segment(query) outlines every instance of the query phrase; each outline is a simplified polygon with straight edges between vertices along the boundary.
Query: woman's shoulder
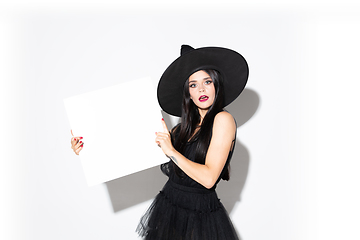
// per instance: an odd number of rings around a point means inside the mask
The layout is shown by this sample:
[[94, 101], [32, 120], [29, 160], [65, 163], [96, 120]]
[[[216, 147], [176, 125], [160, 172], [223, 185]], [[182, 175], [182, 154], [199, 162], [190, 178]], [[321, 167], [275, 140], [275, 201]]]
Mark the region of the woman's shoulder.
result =
[[217, 113], [214, 119], [213, 131], [219, 130], [222, 131], [231, 132], [235, 132], [237, 127], [236, 128], [236, 123], [234, 118], [229, 112], [225, 111], [220, 111], [222, 112]]
[[217, 113], [214, 119], [214, 123], [217, 122], [219, 122], [221, 124], [235, 124], [235, 120], [234, 118], [229, 112], [225, 111], [220, 111], [222, 112]]
[[231, 114], [225, 111], [223, 111], [218, 113], [215, 117], [212, 132], [212, 138], [216, 143], [221, 144], [228, 143], [230, 144], [236, 137], [236, 131], [237, 129], [235, 120]]

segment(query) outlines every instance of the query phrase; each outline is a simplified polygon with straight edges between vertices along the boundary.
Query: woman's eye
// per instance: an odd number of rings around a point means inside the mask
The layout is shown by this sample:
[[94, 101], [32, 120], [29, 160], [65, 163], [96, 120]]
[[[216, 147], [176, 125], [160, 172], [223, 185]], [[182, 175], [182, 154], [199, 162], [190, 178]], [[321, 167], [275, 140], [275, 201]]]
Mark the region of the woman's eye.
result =
[[190, 84], [189, 87], [192, 88], [196, 87], [196, 84]]
[[208, 80], [204, 83], [207, 85], [212, 83], [212, 81], [210, 80]]

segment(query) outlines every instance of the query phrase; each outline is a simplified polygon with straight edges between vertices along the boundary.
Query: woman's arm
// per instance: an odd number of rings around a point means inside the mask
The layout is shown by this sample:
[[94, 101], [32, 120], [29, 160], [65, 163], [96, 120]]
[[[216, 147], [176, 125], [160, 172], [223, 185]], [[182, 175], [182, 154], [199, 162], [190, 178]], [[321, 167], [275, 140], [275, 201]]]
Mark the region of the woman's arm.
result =
[[204, 165], [202, 164], [196, 163], [186, 158], [180, 153], [176, 151], [169, 141], [170, 139], [165, 123], [163, 121], [165, 133], [157, 133], [156, 141], [161, 147], [164, 153], [174, 162], [190, 177], [205, 187], [210, 189], [215, 184], [225, 164], [233, 141], [235, 137], [236, 125], [233, 118], [230, 113], [224, 111], [217, 114], [214, 120], [212, 137], [209, 146]]

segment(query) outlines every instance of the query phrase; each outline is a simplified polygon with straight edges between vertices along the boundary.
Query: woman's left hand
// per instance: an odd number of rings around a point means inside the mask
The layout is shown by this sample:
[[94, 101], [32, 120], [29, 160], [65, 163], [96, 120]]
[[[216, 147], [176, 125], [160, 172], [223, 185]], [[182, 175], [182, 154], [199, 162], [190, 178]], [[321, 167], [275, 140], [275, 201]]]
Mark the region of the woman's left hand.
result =
[[169, 132], [165, 122], [162, 118], [163, 132], [156, 132], [156, 136], [155, 141], [158, 146], [161, 147], [161, 148], [165, 155], [170, 156], [171, 156], [172, 151], [174, 151], [175, 150], [171, 142], [171, 137], [170, 132]]

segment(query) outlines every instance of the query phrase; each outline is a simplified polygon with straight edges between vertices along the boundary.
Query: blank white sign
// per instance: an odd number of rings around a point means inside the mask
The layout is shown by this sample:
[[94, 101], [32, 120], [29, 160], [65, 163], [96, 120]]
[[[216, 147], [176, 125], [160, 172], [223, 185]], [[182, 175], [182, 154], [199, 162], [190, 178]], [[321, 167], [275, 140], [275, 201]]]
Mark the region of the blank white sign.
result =
[[161, 123], [162, 115], [156, 97], [156, 93], [150, 78], [141, 79], [127, 82], [114, 86], [64, 99], [64, 102], [66, 110], [74, 136], [83, 136], [84, 148], [80, 153], [80, 157], [88, 185], [90, 186], [105, 182], [155, 166], [168, 161], [165, 155], [155, 142], [155, 132], [163, 131]]

